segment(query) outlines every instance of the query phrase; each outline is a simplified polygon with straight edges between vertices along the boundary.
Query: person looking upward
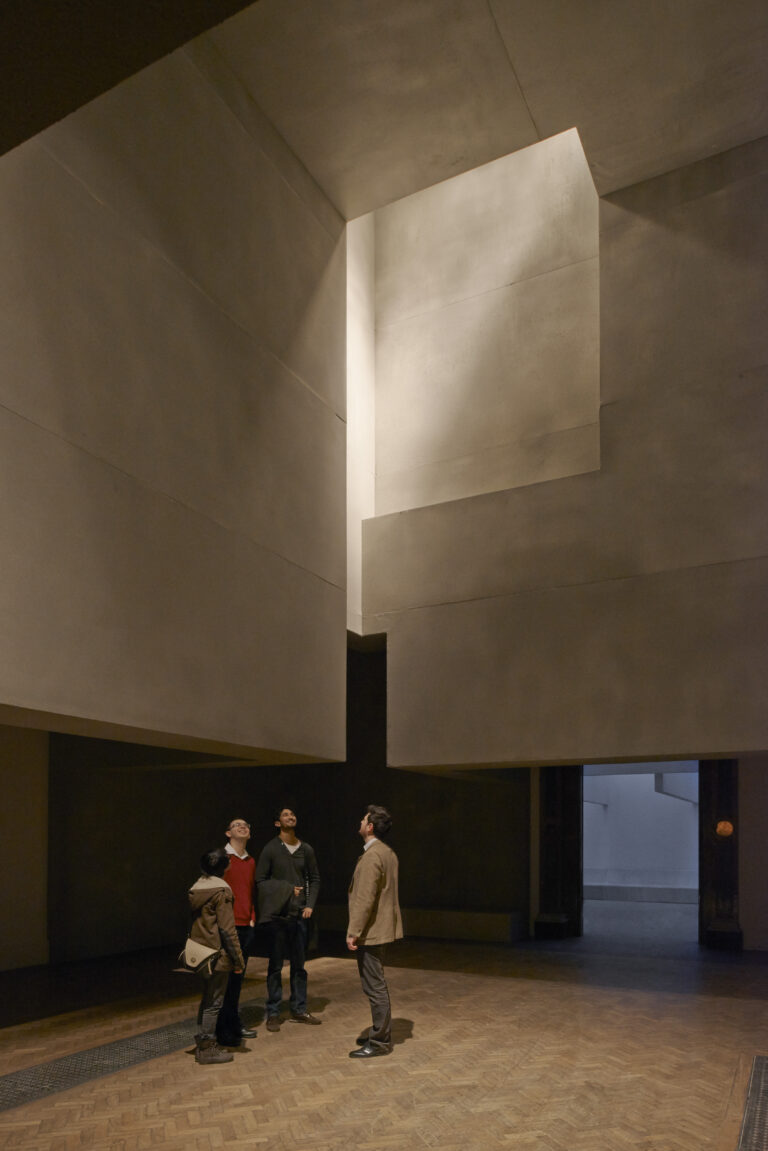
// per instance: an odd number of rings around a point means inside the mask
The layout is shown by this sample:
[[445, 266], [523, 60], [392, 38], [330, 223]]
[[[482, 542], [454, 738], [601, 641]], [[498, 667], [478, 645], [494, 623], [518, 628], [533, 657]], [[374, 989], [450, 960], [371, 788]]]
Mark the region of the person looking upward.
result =
[[225, 833], [227, 841], [224, 850], [230, 863], [225, 876], [234, 896], [234, 921], [240, 946], [244, 959], [243, 971], [231, 974], [227, 985], [217, 1023], [217, 1043], [223, 1047], [239, 1047], [244, 1039], [251, 1039], [257, 1036], [256, 1031], [243, 1025], [239, 1009], [239, 1000], [255, 927], [255, 861], [246, 849], [251, 833], [250, 824], [241, 817], [230, 821]]
[[267, 977], [266, 1024], [268, 1032], [279, 1032], [281, 1024], [280, 1014], [282, 999], [282, 967], [287, 957], [290, 964], [290, 1017], [293, 1022], [314, 1025], [322, 1023], [307, 1010], [307, 975], [305, 965], [309, 921], [315, 908], [320, 886], [320, 876], [314, 851], [310, 844], [296, 836], [297, 818], [295, 813], [290, 807], [281, 807], [274, 822], [279, 834], [266, 844], [259, 857], [256, 869], [256, 879], [261, 907], [268, 907], [270, 886], [274, 887], [274, 881], [287, 881], [292, 885], [293, 894], [285, 905], [267, 919], [270, 932], [270, 954]]

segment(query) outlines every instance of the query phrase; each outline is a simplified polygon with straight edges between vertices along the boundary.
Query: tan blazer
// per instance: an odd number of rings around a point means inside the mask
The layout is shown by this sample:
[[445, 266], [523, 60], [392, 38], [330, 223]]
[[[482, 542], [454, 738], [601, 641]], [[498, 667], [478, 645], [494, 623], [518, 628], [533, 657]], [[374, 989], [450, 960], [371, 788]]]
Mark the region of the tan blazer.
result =
[[358, 860], [349, 889], [349, 920], [347, 935], [357, 937], [359, 943], [373, 946], [383, 944], [403, 937], [402, 920], [398, 896], [398, 857], [386, 844], [374, 839]]

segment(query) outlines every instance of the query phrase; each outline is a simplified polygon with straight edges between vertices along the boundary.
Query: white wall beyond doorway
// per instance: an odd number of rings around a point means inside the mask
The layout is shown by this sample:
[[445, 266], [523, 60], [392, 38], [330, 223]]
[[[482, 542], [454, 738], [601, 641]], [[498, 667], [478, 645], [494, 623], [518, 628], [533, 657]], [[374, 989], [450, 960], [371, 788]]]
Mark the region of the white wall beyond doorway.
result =
[[698, 764], [694, 762], [585, 766], [584, 791], [584, 879], [585, 899], [595, 898], [674, 903], [695, 903], [698, 899]]

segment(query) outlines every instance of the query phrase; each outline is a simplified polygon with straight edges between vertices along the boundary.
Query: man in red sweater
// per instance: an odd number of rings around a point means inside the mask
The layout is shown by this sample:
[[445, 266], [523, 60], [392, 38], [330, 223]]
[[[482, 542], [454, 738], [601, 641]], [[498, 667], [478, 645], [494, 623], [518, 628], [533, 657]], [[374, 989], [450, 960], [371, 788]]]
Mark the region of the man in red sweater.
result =
[[[254, 892], [255, 886], [255, 861], [249, 854], [246, 848], [250, 835], [250, 826], [244, 819], [233, 819], [226, 830], [227, 843], [224, 849], [229, 857], [229, 867], [223, 877], [234, 893], [234, 917], [236, 929], [246, 966], [253, 936], [255, 921]], [[221, 1047], [239, 1047], [243, 1039], [255, 1038], [258, 1032], [243, 1026], [239, 1011], [239, 1000], [245, 968], [241, 974], [231, 972], [217, 1024], [217, 1041]]]

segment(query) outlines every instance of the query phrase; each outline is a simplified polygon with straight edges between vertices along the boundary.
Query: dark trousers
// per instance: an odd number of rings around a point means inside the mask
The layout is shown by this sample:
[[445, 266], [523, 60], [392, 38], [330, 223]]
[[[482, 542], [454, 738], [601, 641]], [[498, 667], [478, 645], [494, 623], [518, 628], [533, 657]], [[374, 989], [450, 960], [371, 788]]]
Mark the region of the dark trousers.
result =
[[283, 920], [275, 920], [271, 926], [271, 946], [267, 977], [266, 1017], [279, 1015], [282, 998], [282, 968], [286, 957], [290, 963], [290, 1009], [295, 1014], [304, 1014], [307, 1010], [307, 975], [305, 967], [305, 961], [307, 937], [307, 920], [300, 917], [293, 917]]
[[[236, 975], [233, 971], [230, 975], [220, 1012], [216, 1031], [219, 1041], [224, 1045], [233, 1045], [241, 1040], [242, 1034], [242, 1024], [239, 1013], [239, 1000], [245, 972]], [[245, 961], [247, 966], [248, 953], [252, 943], [254, 929], [249, 926], [237, 926], [236, 929]]]
[[196, 1038], [198, 1042], [216, 1038], [217, 1022], [230, 975], [228, 971], [218, 971], [214, 970], [211, 974], [203, 976], [204, 984], [202, 996], [197, 1016], [198, 1032]]
[[370, 1002], [372, 1017], [372, 1025], [368, 1033], [368, 1041], [371, 1045], [391, 1050], [391, 1008], [388, 988], [384, 974], [384, 962], [386, 945], [359, 945], [356, 954], [362, 989]]

